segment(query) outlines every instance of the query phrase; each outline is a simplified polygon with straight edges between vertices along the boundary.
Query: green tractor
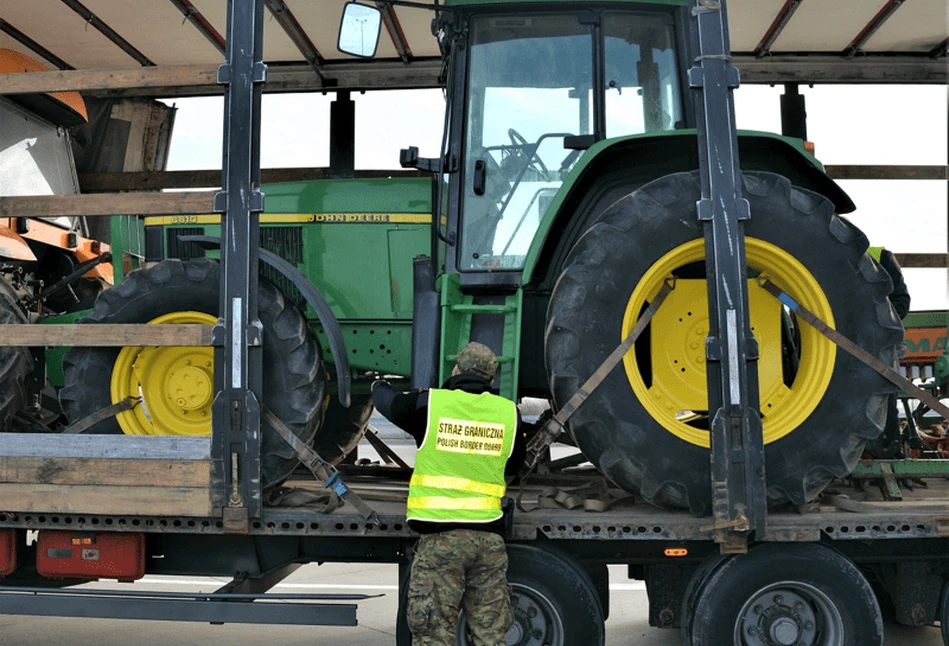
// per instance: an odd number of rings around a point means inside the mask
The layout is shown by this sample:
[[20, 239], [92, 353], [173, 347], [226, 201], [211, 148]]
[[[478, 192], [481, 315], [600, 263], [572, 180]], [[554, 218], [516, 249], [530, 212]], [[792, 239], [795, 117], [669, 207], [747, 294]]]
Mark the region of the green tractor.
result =
[[[259, 313], [264, 329], [264, 403], [329, 459], [338, 460], [361, 438], [370, 409], [366, 386], [375, 374], [403, 376], [413, 387], [435, 387], [448, 377], [455, 354], [471, 339], [490, 345], [500, 356], [498, 392], [514, 401], [533, 396], [561, 408], [623, 339], [666, 281], [675, 278], [674, 289], [634, 348], [569, 421], [569, 440], [614, 484], [660, 506], [710, 513], [709, 434], [705, 339], [709, 330], [703, 231], [695, 210], [700, 194], [695, 113], [685, 73], [694, 56], [685, 1], [508, 3], [455, 0], [439, 8], [432, 28], [444, 58], [446, 110], [443, 146], [435, 158], [420, 158], [416, 149], [402, 151], [402, 165], [422, 171], [419, 178], [330, 180], [262, 186], [267, 201], [261, 220], [261, 248], [285, 260], [317, 287], [334, 316], [319, 315], [296, 280], [264, 263]], [[887, 300], [890, 279], [867, 254], [868, 238], [842, 216], [856, 208], [799, 141], [763, 132], [738, 133], [744, 197], [751, 203], [751, 218], [745, 224], [751, 326], [759, 344], [758, 374], [769, 502], [802, 504], [813, 499], [832, 478], [850, 473], [868, 440], [880, 434], [889, 386], [880, 376], [815, 332], [759, 286], [765, 277], [874, 356], [892, 365], [902, 343], [902, 329]], [[132, 395], [142, 403], [90, 431], [138, 434], [208, 434], [214, 383], [208, 351], [182, 348], [73, 349], [65, 359], [64, 409], [72, 422]], [[156, 263], [104, 294], [84, 322], [213, 322], [217, 317], [219, 277], [212, 240], [221, 234], [217, 216], [145, 218], [146, 257]], [[293, 456], [272, 430], [264, 429], [265, 484], [279, 483], [292, 470]], [[326, 375], [352, 375], [355, 395], [349, 411], [326, 395], [335, 385]], [[358, 55], [372, 55], [372, 38], [349, 38], [344, 22], [342, 44]], [[348, 9], [372, 15], [370, 7], [349, 4]], [[370, 29], [371, 20], [358, 16], [359, 28]]]

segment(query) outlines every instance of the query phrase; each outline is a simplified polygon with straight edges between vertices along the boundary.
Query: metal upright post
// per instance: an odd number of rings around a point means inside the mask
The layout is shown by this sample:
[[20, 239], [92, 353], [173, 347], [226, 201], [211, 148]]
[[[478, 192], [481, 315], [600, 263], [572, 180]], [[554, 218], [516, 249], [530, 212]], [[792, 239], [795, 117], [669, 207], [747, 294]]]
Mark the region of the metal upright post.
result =
[[261, 512], [260, 429], [260, 397], [262, 381], [262, 333], [257, 311], [259, 218], [264, 202], [260, 187], [259, 155], [261, 90], [267, 72], [262, 59], [263, 0], [229, 0], [227, 10], [227, 45], [225, 62], [218, 70], [218, 82], [225, 85], [223, 167], [222, 190], [215, 196], [214, 210], [223, 214], [221, 256], [223, 265], [220, 304], [221, 319], [216, 329], [215, 342], [221, 349], [216, 355], [215, 378], [216, 392], [212, 420], [212, 454], [215, 506], [221, 508], [225, 527], [235, 531], [247, 531], [249, 518], [259, 517]]
[[742, 198], [732, 91], [739, 85], [739, 71], [730, 63], [725, 0], [692, 0], [690, 5], [693, 18], [692, 43], [697, 56], [688, 78], [694, 92], [699, 148], [702, 199], [697, 204], [698, 216], [704, 225], [710, 329], [706, 344], [711, 445], [712, 495], [715, 537], [723, 552], [744, 552], [750, 531], [764, 535], [766, 516], [766, 495], [762, 430], [760, 418], [757, 370], [758, 347], [749, 325], [747, 283], [743, 221], [751, 217], [748, 201]]

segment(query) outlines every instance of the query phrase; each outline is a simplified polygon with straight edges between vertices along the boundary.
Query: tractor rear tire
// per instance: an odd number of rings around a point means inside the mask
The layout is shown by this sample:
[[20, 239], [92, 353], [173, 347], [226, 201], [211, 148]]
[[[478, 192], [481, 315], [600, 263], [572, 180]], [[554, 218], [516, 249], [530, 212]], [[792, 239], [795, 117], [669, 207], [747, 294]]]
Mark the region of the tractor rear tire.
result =
[[313, 449], [325, 460], [335, 465], [342, 461], [357, 446], [364, 436], [373, 412], [371, 395], [351, 395], [351, 406], [345, 409], [334, 396], [330, 398], [326, 411], [324, 421], [313, 441]]
[[[12, 418], [27, 405], [24, 384], [33, 367], [33, 360], [28, 348], [13, 346], [0, 346], [0, 430], [9, 430]], [[0, 324], [25, 324], [30, 322], [17, 303], [17, 295], [6, 279], [0, 276]]]
[[[311, 443], [322, 421], [325, 392], [325, 377], [319, 345], [302, 312], [270, 282], [263, 278], [259, 280], [258, 315], [264, 329], [262, 402], [306, 444]], [[152, 267], [131, 273], [119, 286], [103, 292], [90, 314], [79, 320], [80, 324], [146, 323], [168, 313], [194, 311], [218, 317], [221, 268], [218, 263], [205, 259], [185, 260], [165, 260]], [[59, 395], [68, 420], [73, 423], [113, 403], [110, 387], [113, 369], [122, 348], [73, 348], [64, 357], [65, 386]], [[279, 485], [290, 475], [299, 461], [295, 452], [272, 427], [261, 420], [261, 473], [264, 489]], [[95, 425], [86, 434], [119, 434], [124, 431], [114, 416]]]
[[[631, 296], [646, 276], [662, 276], [660, 260], [687, 248], [701, 260], [703, 229], [695, 213], [700, 190], [697, 173], [677, 173], [653, 181], [611, 206], [586, 230], [567, 257], [549, 302], [545, 349], [550, 386], [557, 407], [561, 408], [622, 340], [622, 324], [634, 302]], [[745, 235], [761, 240], [763, 248], [780, 253], [802, 267], [807, 281], [831, 309], [837, 330], [888, 365], [893, 365], [902, 342], [902, 327], [888, 301], [890, 278], [865, 254], [869, 241], [857, 228], [835, 214], [831, 202], [816, 193], [793, 187], [787, 179], [769, 172], [744, 173], [743, 194], [751, 204], [751, 219], [744, 223]], [[662, 507], [690, 509], [696, 516], [710, 513], [710, 461], [706, 433], [704, 446], [668, 430], [679, 422], [671, 417], [679, 408], [669, 404], [669, 420], [661, 418], [652, 402], [642, 402], [626, 366], [618, 366], [569, 420], [569, 430], [584, 454], [616, 485]], [[822, 369], [825, 386], [808, 395], [811, 411], [788, 426], [783, 435], [765, 445], [768, 502], [803, 504], [814, 499], [833, 478], [850, 474], [867, 440], [878, 436], [883, 426], [887, 393], [893, 390], [886, 380], [851, 355], [831, 347]], [[704, 365], [701, 336], [692, 339], [689, 361]], [[775, 270], [776, 254], [765, 254], [758, 271]], [[708, 317], [701, 305], [695, 318]], [[692, 271], [697, 261], [690, 257]]]

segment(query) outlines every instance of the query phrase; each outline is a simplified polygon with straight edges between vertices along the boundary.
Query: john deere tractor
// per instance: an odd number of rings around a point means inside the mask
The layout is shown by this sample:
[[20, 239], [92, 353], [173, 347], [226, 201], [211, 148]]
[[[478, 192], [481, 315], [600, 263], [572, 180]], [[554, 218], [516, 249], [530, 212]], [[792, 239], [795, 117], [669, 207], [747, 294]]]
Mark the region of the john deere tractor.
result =
[[[703, 229], [695, 213], [700, 194], [696, 121], [685, 73], [694, 56], [685, 1], [504, 3], [455, 0], [440, 7], [432, 27], [445, 61], [445, 131], [442, 149], [431, 159], [405, 149], [402, 164], [430, 174], [417, 179], [339, 180], [263, 186], [262, 247], [293, 263], [321, 291], [338, 321], [318, 320], [296, 287], [277, 274], [260, 289], [266, 360], [265, 402], [336, 459], [359, 438], [365, 407], [351, 424], [320, 424], [324, 399], [322, 358], [339, 370], [338, 353], [316, 351], [339, 331], [353, 375], [402, 375], [417, 387], [437, 386], [448, 376], [454, 355], [471, 339], [486, 343], [500, 354], [499, 393], [513, 400], [538, 396], [561, 408], [623, 339], [668, 278], [676, 285], [634, 348], [569, 421], [569, 439], [613, 483], [658, 505], [708, 514], [711, 497], [705, 339], [709, 328]], [[834, 477], [850, 472], [867, 440], [880, 434], [888, 386], [877, 374], [824, 339], [759, 286], [764, 277], [871, 354], [891, 364], [901, 343], [902, 329], [887, 300], [891, 281], [866, 252], [868, 239], [842, 215], [856, 207], [798, 140], [760, 132], [738, 133], [743, 195], [750, 203], [751, 217], [745, 224], [751, 327], [759, 345], [758, 375], [769, 501], [807, 503]], [[108, 429], [128, 433], [207, 433], [211, 383], [207, 356], [186, 350], [90, 350], [76, 350], [66, 358], [65, 410], [74, 419], [139, 392], [143, 405], [111, 422]], [[167, 259], [103, 295], [87, 322], [205, 322], [217, 316], [217, 267], [193, 236], [218, 237], [221, 227], [214, 216], [151, 218], [145, 221], [150, 257]]]

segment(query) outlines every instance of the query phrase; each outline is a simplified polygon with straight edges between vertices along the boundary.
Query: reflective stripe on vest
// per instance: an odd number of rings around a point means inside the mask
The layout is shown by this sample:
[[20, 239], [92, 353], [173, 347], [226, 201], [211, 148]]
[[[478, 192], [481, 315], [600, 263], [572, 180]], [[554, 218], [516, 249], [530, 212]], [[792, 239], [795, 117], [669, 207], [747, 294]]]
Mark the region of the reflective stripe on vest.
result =
[[881, 246], [870, 246], [867, 250], [867, 254], [871, 256], [875, 260], [880, 263], [881, 256], [883, 251], [885, 247]]
[[436, 522], [489, 522], [501, 517], [500, 499], [505, 492], [504, 468], [513, 448], [517, 417], [514, 402], [488, 393], [474, 395], [463, 391], [434, 389], [429, 392], [428, 424], [424, 440], [417, 454], [414, 472], [410, 484], [406, 518]]

